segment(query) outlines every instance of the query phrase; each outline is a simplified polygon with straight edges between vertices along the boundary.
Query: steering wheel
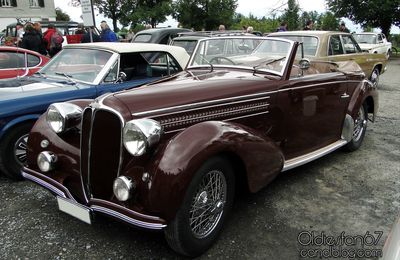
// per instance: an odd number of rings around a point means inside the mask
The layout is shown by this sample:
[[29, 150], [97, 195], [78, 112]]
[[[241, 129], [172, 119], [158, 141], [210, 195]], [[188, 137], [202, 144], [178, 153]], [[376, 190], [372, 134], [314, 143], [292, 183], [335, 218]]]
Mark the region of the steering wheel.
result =
[[217, 57], [213, 57], [210, 61], [210, 63], [214, 64], [213, 61], [217, 61], [219, 65], [219, 60], [225, 60], [229, 62], [233, 65], [235, 65], [237, 64], [230, 59], [226, 57], [222, 56], [215, 56]]

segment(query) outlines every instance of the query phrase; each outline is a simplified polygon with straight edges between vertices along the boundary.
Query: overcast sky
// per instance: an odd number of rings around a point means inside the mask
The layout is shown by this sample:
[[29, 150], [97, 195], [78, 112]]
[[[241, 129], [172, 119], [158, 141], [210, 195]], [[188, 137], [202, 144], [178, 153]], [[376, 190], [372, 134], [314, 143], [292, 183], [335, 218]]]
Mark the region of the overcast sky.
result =
[[[236, 12], [240, 13], [247, 16], [250, 14], [259, 17], [265, 16], [270, 17], [273, 13], [280, 14], [279, 11], [283, 11], [287, 6], [287, 0], [238, 0], [238, 6]], [[81, 22], [81, 7], [75, 8], [69, 5], [70, 0], [55, 0], [55, 6], [60, 8], [70, 16], [73, 21]], [[325, 0], [298, 0], [299, 5], [301, 11], [316, 11], [320, 13], [325, 12], [326, 10]], [[349, 20], [345, 19], [346, 25], [351, 31], [355, 31], [359, 32], [362, 31], [361, 27], [352, 23]], [[160, 27], [164, 27], [168, 26], [175, 27], [177, 26], [177, 22], [171, 18], [166, 22], [158, 26]], [[108, 20], [111, 25], [111, 20], [105, 18], [101, 15], [97, 14], [95, 17], [97, 26], [103, 20]], [[392, 28], [392, 33], [399, 33], [399, 28]]]

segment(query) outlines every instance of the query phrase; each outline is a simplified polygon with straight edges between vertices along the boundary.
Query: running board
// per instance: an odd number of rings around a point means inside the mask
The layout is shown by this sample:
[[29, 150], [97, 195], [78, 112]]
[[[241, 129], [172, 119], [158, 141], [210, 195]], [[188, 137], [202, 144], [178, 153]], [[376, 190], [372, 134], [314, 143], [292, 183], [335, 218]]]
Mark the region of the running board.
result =
[[347, 141], [343, 140], [339, 140], [329, 145], [312, 152], [292, 159], [285, 161], [282, 171], [286, 171], [305, 164], [328, 154], [347, 144]]

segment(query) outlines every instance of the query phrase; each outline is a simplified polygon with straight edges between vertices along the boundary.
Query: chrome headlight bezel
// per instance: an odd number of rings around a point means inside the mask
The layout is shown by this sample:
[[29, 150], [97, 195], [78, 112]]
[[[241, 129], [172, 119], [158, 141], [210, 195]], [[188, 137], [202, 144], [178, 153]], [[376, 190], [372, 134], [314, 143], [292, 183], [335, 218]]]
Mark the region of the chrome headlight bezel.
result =
[[128, 152], [134, 156], [140, 156], [146, 153], [149, 148], [158, 143], [162, 135], [162, 127], [159, 122], [151, 119], [137, 119], [126, 122], [123, 131], [123, 142], [124, 146]]
[[57, 161], [57, 156], [53, 153], [49, 151], [42, 151], [37, 157], [37, 164], [39, 169], [43, 172], [49, 172], [53, 170], [54, 170], [56, 161]]
[[52, 103], [49, 107], [46, 113], [46, 120], [51, 129], [58, 134], [65, 132], [70, 129], [79, 125], [81, 121], [82, 110], [81, 107], [71, 103]]
[[133, 191], [135, 188], [135, 184], [133, 180], [129, 177], [123, 176], [119, 176], [114, 180], [113, 185], [113, 192], [116, 198], [120, 201], [126, 201], [132, 197]]

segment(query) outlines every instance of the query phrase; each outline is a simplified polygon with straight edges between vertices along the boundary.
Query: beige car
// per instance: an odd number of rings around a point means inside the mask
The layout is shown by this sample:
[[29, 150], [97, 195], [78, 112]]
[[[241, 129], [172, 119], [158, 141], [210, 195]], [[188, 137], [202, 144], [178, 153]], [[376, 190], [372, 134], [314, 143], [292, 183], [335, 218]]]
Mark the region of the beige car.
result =
[[358, 63], [366, 75], [374, 85], [378, 84], [380, 74], [384, 73], [386, 69], [387, 59], [384, 54], [375, 54], [362, 51], [358, 44], [350, 33], [327, 31], [290, 31], [286, 32], [278, 32], [269, 34], [268, 37], [282, 37], [299, 42], [303, 42], [304, 54], [307, 57], [313, 60], [318, 60], [335, 62], [340, 61], [353, 60]]

